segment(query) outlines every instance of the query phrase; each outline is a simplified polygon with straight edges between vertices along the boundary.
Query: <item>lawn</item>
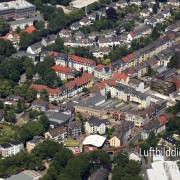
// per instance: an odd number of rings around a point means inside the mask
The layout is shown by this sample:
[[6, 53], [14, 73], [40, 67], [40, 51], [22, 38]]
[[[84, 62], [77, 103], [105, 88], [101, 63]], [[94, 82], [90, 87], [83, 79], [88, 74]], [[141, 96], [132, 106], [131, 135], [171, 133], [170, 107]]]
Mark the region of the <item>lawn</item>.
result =
[[65, 142], [65, 146], [71, 147], [75, 146], [79, 146], [79, 142], [76, 140], [68, 140]]
[[5, 143], [10, 141], [14, 139], [14, 137], [15, 131], [14, 131], [12, 126], [6, 125], [3, 124], [2, 127], [3, 125], [3, 129], [0, 129], [0, 143]]

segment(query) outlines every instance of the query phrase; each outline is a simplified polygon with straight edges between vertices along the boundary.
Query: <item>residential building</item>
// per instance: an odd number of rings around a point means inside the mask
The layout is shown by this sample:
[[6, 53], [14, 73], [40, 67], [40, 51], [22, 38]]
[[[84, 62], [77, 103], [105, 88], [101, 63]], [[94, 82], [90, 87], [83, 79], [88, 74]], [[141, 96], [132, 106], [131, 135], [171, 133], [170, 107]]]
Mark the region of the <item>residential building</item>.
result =
[[158, 134], [164, 131], [165, 131], [165, 124], [158, 121], [158, 120], [154, 120], [148, 123], [149, 124], [144, 125], [143, 130], [141, 132], [141, 138], [144, 140], [146, 140], [149, 136], [150, 133], [153, 132], [157, 135]]
[[54, 69], [56, 73], [60, 78], [62, 80], [67, 79], [71, 79], [75, 78], [79, 76], [79, 73], [74, 69], [72, 69], [66, 66], [65, 66], [56, 65], [51, 68]]
[[29, 26], [33, 26], [34, 22], [39, 21], [40, 21], [40, 18], [37, 16], [33, 17], [32, 17], [24, 19], [16, 19], [18, 20], [8, 22], [10, 25], [12, 31], [14, 31], [18, 28], [16, 27], [20, 27], [22, 30], [26, 28], [24, 27], [28, 25]]
[[72, 121], [68, 123], [68, 128], [67, 126], [68, 132], [68, 136], [72, 137], [79, 136], [82, 132], [82, 122], [79, 120], [75, 121]]
[[125, 115], [125, 121], [131, 121], [135, 123], [133, 124], [137, 127], [142, 127], [149, 122], [149, 118], [147, 113], [145, 112], [147, 111], [132, 110], [128, 110]]
[[90, 134], [94, 134], [98, 133], [101, 134], [105, 134], [106, 130], [106, 128], [109, 128], [110, 126], [110, 124], [108, 120], [100, 120], [96, 118], [92, 119], [91, 119], [85, 123], [85, 130]]
[[114, 134], [113, 132], [113, 136], [109, 141], [111, 147], [118, 147], [126, 144], [128, 141], [132, 136], [134, 132], [134, 122], [128, 121], [124, 121], [126, 122], [122, 122], [122, 124], [116, 127], [114, 128], [116, 128]]
[[141, 5], [141, 1], [139, 0], [130, 0], [130, 4], [133, 4], [139, 6]]
[[47, 111], [49, 108], [49, 102], [39, 99], [35, 100], [34, 100], [31, 105], [31, 108], [34, 110], [43, 111]]
[[41, 43], [42, 42], [38, 42], [34, 44], [29, 46], [26, 51], [28, 53], [36, 55], [39, 55], [43, 46]]
[[176, 87], [176, 90], [180, 90], [180, 74], [178, 75], [177, 75], [171, 78], [171, 80], [174, 84], [175, 82]]
[[120, 84], [113, 86], [106, 85], [106, 92], [110, 91], [111, 93], [111, 97], [113, 98], [117, 98], [123, 100], [124, 102], [128, 102], [139, 108], [145, 108], [149, 106], [150, 104], [150, 96], [147, 95], [143, 93], [137, 91], [133, 88], [126, 85]]
[[66, 127], [62, 126], [59, 127], [51, 130], [49, 130], [49, 131], [45, 133], [45, 139], [49, 139], [59, 142], [64, 142], [67, 138], [67, 131]]
[[24, 0], [16, 0], [18, 1], [1, 2], [0, 5], [0, 17], [4, 18], [2, 19], [7, 19], [12, 18], [17, 19], [22, 18], [35, 16], [35, 11], [36, 7], [32, 4]]
[[14, 141], [9, 143], [0, 144], [0, 153], [2, 157], [8, 157], [14, 155], [15, 155], [20, 152], [20, 151], [24, 149], [24, 147], [23, 143], [22, 143], [18, 141]]
[[30, 153], [38, 144], [43, 142], [44, 141], [44, 137], [40, 136], [37, 136], [33, 137], [33, 139], [27, 142], [26, 141], [26, 146], [27, 152], [29, 152]]
[[113, 79], [118, 83], [128, 85], [129, 79], [130, 78], [126, 75], [124, 74], [126, 73], [116, 73], [113, 75]]
[[152, 26], [148, 24], [145, 24], [145, 25], [139, 28], [134, 30], [135, 31], [132, 31], [128, 34], [127, 39], [128, 41], [132, 41], [134, 39], [138, 39], [147, 35], [151, 34], [152, 30]]
[[116, 2], [116, 6], [122, 8], [124, 8], [128, 6], [128, 4], [126, 0], [119, 0]]
[[7, 105], [12, 105], [16, 106], [19, 100], [20, 101], [21, 101], [22, 104], [24, 102], [24, 98], [20, 96], [10, 95], [6, 97], [4, 101], [4, 104]]
[[108, 66], [101, 65], [100, 64], [96, 66], [94, 70], [94, 77], [95, 77], [104, 81], [104, 80], [109, 79], [111, 78], [112, 72], [111, 68], [112, 67]]
[[53, 34], [49, 35], [47, 37], [43, 37], [41, 41], [42, 45], [46, 47], [49, 45], [50, 45], [56, 42], [55, 41], [55, 40], [57, 36]]

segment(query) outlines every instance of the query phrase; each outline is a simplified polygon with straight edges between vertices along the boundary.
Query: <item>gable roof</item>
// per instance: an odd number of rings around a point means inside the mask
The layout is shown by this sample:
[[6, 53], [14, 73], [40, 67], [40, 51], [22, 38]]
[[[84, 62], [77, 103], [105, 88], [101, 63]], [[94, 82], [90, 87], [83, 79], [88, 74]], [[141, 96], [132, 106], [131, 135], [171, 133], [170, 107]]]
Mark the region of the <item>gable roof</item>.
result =
[[119, 73], [115, 73], [114, 75], [114, 79], [118, 80], [122, 80], [122, 78], [125, 82], [127, 78], [127, 77], [124, 73], [120, 73], [119, 75]]
[[69, 68], [69, 67], [57, 65], [53, 66], [52, 69], [53, 69], [57, 72], [65, 74], [67, 74], [70, 69]]

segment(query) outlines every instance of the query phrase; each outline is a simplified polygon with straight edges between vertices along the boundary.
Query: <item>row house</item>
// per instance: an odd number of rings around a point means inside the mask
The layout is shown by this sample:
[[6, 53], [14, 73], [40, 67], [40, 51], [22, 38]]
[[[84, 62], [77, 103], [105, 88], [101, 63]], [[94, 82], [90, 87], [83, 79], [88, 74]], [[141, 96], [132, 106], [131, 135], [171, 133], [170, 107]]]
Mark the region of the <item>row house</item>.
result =
[[173, 31], [178, 32], [180, 29], [180, 22], [179, 21], [174, 24], [169, 26], [168, 25], [165, 29], [165, 32], [169, 31]]
[[134, 30], [135, 31], [131, 31], [127, 36], [127, 40], [129, 41], [132, 41], [134, 39], [138, 39], [147, 35], [151, 34], [152, 30], [152, 26], [148, 24], [145, 24], [145, 25], [139, 28]]
[[95, 77], [104, 81], [104, 80], [109, 79], [111, 78], [112, 72], [111, 68], [112, 67], [108, 66], [101, 65], [100, 64], [96, 66], [94, 70], [94, 77]]
[[125, 102], [129, 102], [133, 105], [139, 108], [145, 108], [149, 106], [150, 104], [150, 98], [151, 100], [150, 96], [147, 95], [143, 93], [137, 91], [133, 88], [126, 85], [120, 84], [113, 86], [106, 85], [106, 92], [110, 91], [111, 93], [111, 97], [120, 99], [124, 101]]
[[70, 68], [74, 68], [78, 71], [86, 71], [91, 74], [92, 72], [93, 74], [94, 69], [96, 66], [96, 62], [90, 59], [86, 58], [79, 57], [74, 55], [70, 55], [72, 56], [69, 56], [68, 61], [69, 62], [68, 65]]
[[167, 0], [167, 4], [175, 7], [179, 7], [180, 5], [180, 4], [179, 0]]
[[107, 110], [107, 114], [114, 119], [120, 121], [124, 121], [125, 119], [125, 112], [117, 109], [112, 108], [114, 109], [109, 109]]
[[141, 6], [141, 0], [130, 0], [130, 3], [128, 4], [132, 5], [135, 4], [133, 5]]
[[15, 155], [21, 151], [24, 150], [24, 144], [22, 142], [16, 141], [15, 141], [8, 143], [0, 144], [0, 153], [2, 157], [7, 157]]
[[49, 96], [49, 100], [52, 101], [56, 100], [60, 100], [61, 94], [61, 92], [59, 88], [53, 89], [48, 87], [44, 85], [32, 84], [30, 87], [35, 89], [37, 92], [37, 98], [40, 98], [40, 94], [43, 89], [44, 89], [48, 92]]
[[99, 47], [105, 47], [112, 46], [110, 47], [120, 45], [120, 41], [118, 37], [116, 36], [112, 36], [114, 37], [106, 38], [100, 37], [98, 41]]
[[41, 41], [41, 44], [46, 47], [54, 43], [55, 43], [55, 38], [56, 40], [57, 35], [52, 34], [50, 35], [46, 36], [48, 37], [43, 37]]
[[110, 122], [108, 120], [104, 119], [100, 120], [96, 118], [92, 119], [91, 119], [85, 123], [85, 130], [90, 134], [94, 134], [98, 133], [101, 134], [105, 134], [106, 132], [106, 128], [109, 128], [110, 126]]
[[63, 126], [60, 126], [60, 127], [50, 130], [49, 131], [45, 133], [45, 139], [50, 139], [57, 142], [64, 142], [67, 138], [67, 128]]
[[99, 58], [104, 58], [104, 56], [109, 54], [110, 50], [108, 47], [92, 47], [91, 46], [90, 51], [93, 55], [94, 57]]
[[64, 46], [77, 47], [89, 47], [94, 45], [95, 44], [94, 40], [86, 38], [81, 38], [75, 39], [71, 37], [70, 38], [66, 38], [62, 39], [64, 40]]
[[113, 78], [116, 82], [121, 84], [128, 85], [129, 79], [129, 77], [124, 73], [115, 73], [113, 76]]
[[116, 6], [122, 8], [124, 8], [128, 6], [128, 4], [126, 0], [119, 0], [116, 2]]
[[111, 147], [117, 147], [122, 146], [128, 143], [128, 141], [133, 135], [135, 128], [135, 126], [133, 122], [129, 121], [124, 121], [126, 122], [122, 122], [121, 125], [120, 125], [116, 127], [115, 126], [115, 131], [112, 136], [113, 136], [109, 141]]
[[125, 117], [125, 121], [130, 121], [134, 122], [135, 126], [138, 127], [142, 127], [149, 122], [149, 118], [147, 113], [145, 112], [147, 111], [142, 110], [144, 111], [132, 110], [128, 110], [126, 113]]
[[86, 16], [87, 17], [83, 17], [79, 22], [80, 25], [83, 26], [88, 26], [92, 24], [91, 19], [90, 19]]
[[140, 12], [141, 16], [146, 17], [150, 16], [151, 11], [148, 9], [144, 9]]
[[141, 132], [141, 138], [144, 140], [148, 139], [149, 136], [151, 132], [154, 132], [157, 136], [160, 132], [161, 134], [164, 130], [165, 132], [165, 124], [158, 121], [158, 120], [154, 120], [145, 125], [144, 126]]
[[77, 78], [74, 80], [63, 85], [58, 88], [54, 89], [48, 87], [44, 85], [32, 84], [31, 87], [35, 89], [37, 92], [37, 98], [40, 98], [40, 94], [43, 89], [44, 89], [48, 92], [49, 96], [49, 100], [52, 101], [56, 100], [59, 101], [63, 100], [63, 99], [77, 95], [77, 93], [82, 92], [83, 90], [83, 88], [88, 88], [92, 87], [93, 83], [92, 78], [92, 74], [89, 74], [84, 72], [82, 75], [82, 77]]
[[62, 38], [68, 38], [72, 36], [72, 30], [64, 29], [63, 29], [59, 32], [59, 36]]
[[82, 92], [84, 88], [91, 88], [93, 84], [92, 76], [93, 78], [92, 74], [89, 74], [84, 72], [82, 75], [83, 76], [75, 79], [75, 80], [68, 82], [65, 84], [59, 87], [59, 88], [61, 92], [61, 100], [65, 98], [67, 98], [72, 97], [76, 95], [80, 92]]
[[110, 38], [114, 36], [116, 36], [116, 31], [112, 29], [108, 29], [110, 30], [106, 30], [102, 31], [102, 36], [104, 36], [106, 38]]
[[56, 73], [58, 77], [60, 77], [61, 80], [68, 79], [70, 79], [78, 77], [79, 73], [74, 69], [72, 69], [66, 66], [65, 66], [56, 65], [52, 67]]

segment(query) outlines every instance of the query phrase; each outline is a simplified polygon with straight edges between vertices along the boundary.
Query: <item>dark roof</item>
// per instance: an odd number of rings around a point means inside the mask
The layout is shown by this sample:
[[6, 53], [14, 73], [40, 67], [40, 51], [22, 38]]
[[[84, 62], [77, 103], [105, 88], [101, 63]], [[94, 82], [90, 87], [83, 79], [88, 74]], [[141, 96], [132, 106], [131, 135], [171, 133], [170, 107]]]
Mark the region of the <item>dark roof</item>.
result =
[[32, 103], [32, 105], [45, 106], [49, 105], [48, 104], [48, 102], [40, 99], [36, 100], [35, 99]]
[[0, 144], [0, 147], [4, 148], [8, 148], [12, 146], [11, 145], [10, 143], [3, 143], [5, 144]]
[[166, 136], [165, 136], [161, 138], [169, 143], [174, 144], [172, 145], [176, 144], [177, 140], [174, 139], [174, 138]]
[[19, 145], [23, 143], [19, 141], [13, 141], [9, 143], [13, 145]]
[[82, 126], [82, 122], [79, 120], [75, 121], [71, 121], [68, 125], [68, 128], [72, 129], [76, 127], [81, 127]]
[[108, 120], [106, 119], [98, 120], [100, 119], [94, 118], [92, 120], [91, 118], [88, 122], [90, 126], [98, 126], [102, 124], [102, 123], [106, 125], [109, 125], [110, 124]]
[[149, 124], [144, 125], [143, 130], [144, 131], [149, 132], [159, 128], [165, 125], [163, 124], [157, 120], [154, 120], [148, 123]]
[[66, 132], [66, 127], [62, 126], [59, 127], [49, 131], [48, 132], [52, 135], [50, 136], [55, 137]]

